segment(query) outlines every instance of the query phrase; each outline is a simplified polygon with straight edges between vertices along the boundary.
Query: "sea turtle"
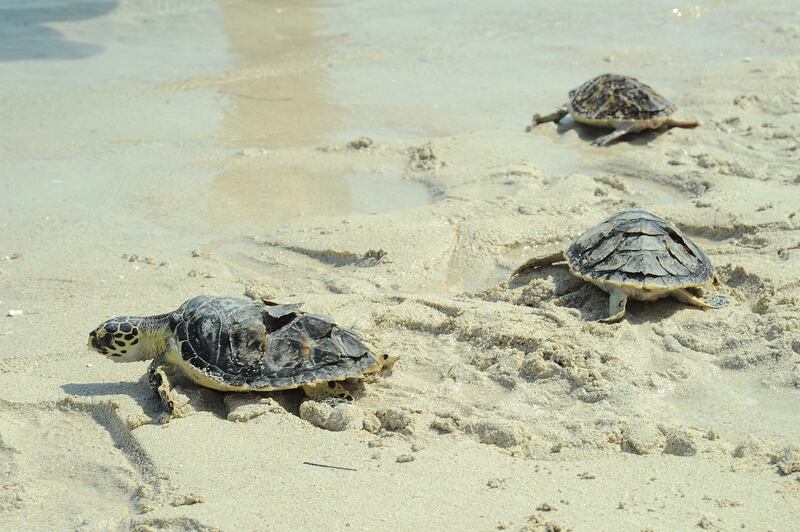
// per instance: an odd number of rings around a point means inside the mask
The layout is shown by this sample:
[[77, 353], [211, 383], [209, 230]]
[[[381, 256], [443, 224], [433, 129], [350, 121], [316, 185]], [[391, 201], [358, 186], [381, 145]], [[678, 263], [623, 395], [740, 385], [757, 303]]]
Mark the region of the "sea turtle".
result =
[[105, 321], [89, 334], [88, 346], [118, 363], [154, 359], [148, 369], [149, 384], [159, 395], [170, 414], [176, 408], [169, 380], [171, 376], [183, 376], [196, 383], [215, 390], [236, 392], [247, 391], [275, 391], [302, 387], [311, 398], [353, 398], [338, 381], [390, 368], [397, 358], [386, 355], [376, 355], [354, 334], [338, 327], [329, 317], [302, 313], [297, 305], [281, 305], [266, 301], [256, 302], [250, 299], [201, 295], [185, 301], [175, 312], [147, 317], [122, 316]]
[[612, 132], [594, 140], [593, 144], [603, 146], [623, 135], [648, 129], [657, 129], [663, 127], [677, 127], [692, 128], [699, 125], [698, 120], [683, 120], [670, 117], [677, 108], [651, 87], [632, 77], [613, 74], [603, 74], [586, 82], [579, 87], [569, 92], [570, 101], [557, 111], [544, 116], [534, 114], [531, 129], [539, 124], [547, 122], [557, 122], [570, 113], [575, 121], [589, 125], [614, 128]]
[[512, 273], [512, 278], [524, 271], [565, 260], [572, 275], [599, 287], [609, 293], [609, 317], [599, 321], [610, 323], [623, 319], [628, 296], [645, 302], [669, 296], [703, 309], [723, 307], [727, 302], [724, 296], [716, 295], [706, 300], [698, 298], [691, 290], [716, 280], [714, 269], [710, 261], [700, 248], [671, 223], [643, 209], [628, 209], [617, 213], [582, 234], [566, 251], [529, 260]]

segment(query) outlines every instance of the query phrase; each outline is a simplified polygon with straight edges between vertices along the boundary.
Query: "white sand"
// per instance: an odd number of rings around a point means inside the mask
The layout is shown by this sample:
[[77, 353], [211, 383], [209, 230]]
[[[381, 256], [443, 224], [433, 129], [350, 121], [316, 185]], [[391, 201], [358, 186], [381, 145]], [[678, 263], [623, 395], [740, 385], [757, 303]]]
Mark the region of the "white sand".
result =
[[[368, 1], [336, 5], [233, 1], [19, 2], [0, 5], [0, 260], [0, 319], [0, 529], [370, 530], [682, 530], [694, 528], [789, 530], [800, 528], [800, 314], [800, 149], [800, 29], [793, 1], [672, 3], [584, 2], [508, 2], [474, 5]], [[354, 405], [327, 412], [312, 404], [302, 408], [323, 429], [299, 418], [301, 394], [289, 391], [260, 399], [185, 388], [197, 413], [160, 424], [161, 405], [142, 379], [147, 363], [115, 364], [85, 349], [86, 335], [100, 321], [119, 314], [161, 314], [197, 293], [240, 295], [244, 293], [295, 302], [353, 328], [381, 350], [401, 357], [391, 376], [363, 383]], [[509, 271], [534, 254], [560, 249], [587, 228], [623, 207], [643, 206], [679, 224], [716, 264], [730, 306], [706, 313], [670, 300], [629, 304], [627, 319], [618, 325], [597, 324], [607, 308], [607, 296], [556, 267], [508, 283]], [[565, 101], [567, 90], [604, 70], [636, 75], [676, 101], [679, 116], [702, 120], [702, 128], [642, 134], [600, 150], [589, 143], [602, 132], [566, 123], [523, 131], [533, 112], [549, 112]], [[367, 149], [348, 149], [348, 142], [365, 135], [375, 142]], [[379, 249], [387, 253], [378, 263], [362, 258]]]

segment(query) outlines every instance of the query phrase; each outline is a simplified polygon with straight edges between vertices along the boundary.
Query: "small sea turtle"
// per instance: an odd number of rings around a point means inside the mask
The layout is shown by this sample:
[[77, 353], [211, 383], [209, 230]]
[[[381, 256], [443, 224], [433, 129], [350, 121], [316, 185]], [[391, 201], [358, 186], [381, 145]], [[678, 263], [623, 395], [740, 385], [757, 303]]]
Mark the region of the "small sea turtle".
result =
[[594, 140], [593, 144], [603, 146], [625, 134], [664, 127], [675, 127], [692, 128], [698, 126], [699, 122], [695, 120], [681, 120], [670, 117], [677, 108], [652, 88], [632, 77], [613, 74], [603, 74], [586, 82], [579, 87], [569, 92], [570, 101], [560, 109], [550, 114], [543, 116], [535, 113], [531, 128], [546, 122], [557, 122], [570, 113], [575, 121], [589, 125], [614, 128], [613, 132]]
[[609, 293], [609, 316], [601, 322], [616, 322], [623, 318], [628, 297], [644, 301], [649, 301], [669, 296], [703, 309], [723, 307], [727, 302], [724, 296], [716, 295], [704, 301], [690, 291], [715, 280], [714, 268], [702, 250], [671, 223], [643, 209], [629, 209], [617, 213], [585, 232], [564, 252], [531, 259], [513, 272], [512, 278], [524, 271], [565, 260], [572, 275], [595, 285]]
[[332, 397], [353, 400], [339, 381], [389, 368], [397, 358], [386, 355], [376, 355], [354, 334], [338, 327], [329, 317], [302, 313], [297, 305], [280, 305], [269, 302], [259, 303], [245, 298], [201, 296], [186, 301], [175, 312], [147, 317], [122, 316], [105, 321], [89, 334], [89, 347], [120, 363], [152, 359], [148, 372], [150, 385], [159, 395], [171, 414], [175, 407], [169, 380], [170, 376], [183, 376], [200, 385], [220, 391], [275, 391], [302, 387], [311, 398]]

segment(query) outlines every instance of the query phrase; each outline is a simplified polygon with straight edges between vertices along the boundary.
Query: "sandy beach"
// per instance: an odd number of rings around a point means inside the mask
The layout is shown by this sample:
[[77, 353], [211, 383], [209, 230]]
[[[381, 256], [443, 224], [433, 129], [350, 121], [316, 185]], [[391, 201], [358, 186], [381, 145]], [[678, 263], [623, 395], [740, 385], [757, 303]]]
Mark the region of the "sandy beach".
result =
[[[528, 530], [798, 530], [800, 525], [800, 10], [793, 0], [669, 2], [562, 2], [278, 2], [270, 0], [8, 0], [0, 5], [0, 420], [0, 530]], [[117, 364], [86, 348], [87, 333], [108, 317], [167, 313], [198, 293], [272, 299], [331, 316], [382, 352], [400, 357], [392, 372], [357, 383], [352, 405], [309, 404], [299, 390], [257, 395], [181, 387], [193, 411], [165, 422], [162, 405], [145, 378], [148, 362]], [[643, 207], [673, 222], [704, 250], [716, 268], [727, 307], [703, 311], [671, 299], [630, 303], [623, 322], [604, 325], [609, 295], [554, 266], [510, 280], [511, 271], [534, 255], [556, 252], [606, 217], [627, 207]], [[607, 131], [565, 120], [526, 131], [534, 112], [548, 113], [566, 102], [568, 91], [604, 71], [632, 75], [655, 87], [678, 106], [677, 117], [699, 119], [701, 127], [643, 132], [601, 149], [590, 142]]]

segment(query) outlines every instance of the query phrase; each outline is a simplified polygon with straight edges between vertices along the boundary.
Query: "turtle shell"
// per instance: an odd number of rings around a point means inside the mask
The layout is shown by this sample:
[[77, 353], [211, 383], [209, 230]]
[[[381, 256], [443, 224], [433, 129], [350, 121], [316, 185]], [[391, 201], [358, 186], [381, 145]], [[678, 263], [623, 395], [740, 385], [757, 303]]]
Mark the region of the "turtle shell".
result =
[[571, 271], [577, 276], [594, 283], [656, 290], [684, 288], [702, 285], [712, 280], [714, 273], [712, 264], [700, 248], [671, 223], [643, 209], [632, 209], [619, 212], [581, 235], [566, 251], [565, 255]]
[[576, 120], [583, 121], [641, 120], [668, 117], [675, 111], [676, 107], [651, 87], [631, 77], [613, 74], [603, 74], [586, 82], [579, 87], [569, 92], [570, 102], [570, 111]]
[[199, 296], [185, 302], [170, 318], [170, 327], [179, 345], [182, 360], [223, 386], [259, 389], [286, 389], [321, 381], [341, 380], [375, 370], [381, 366], [377, 358], [357, 336], [338, 327], [330, 318], [303, 313], [294, 305], [266, 305], [242, 298]]

